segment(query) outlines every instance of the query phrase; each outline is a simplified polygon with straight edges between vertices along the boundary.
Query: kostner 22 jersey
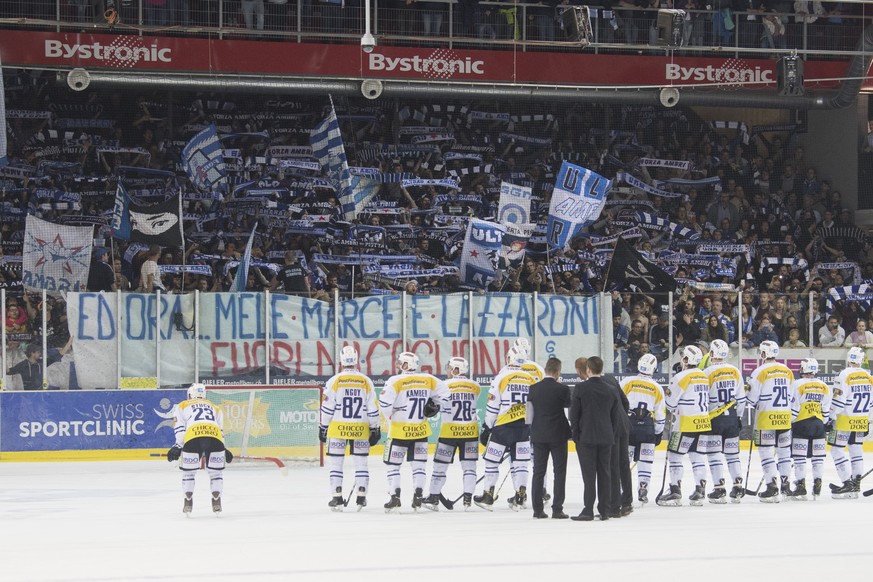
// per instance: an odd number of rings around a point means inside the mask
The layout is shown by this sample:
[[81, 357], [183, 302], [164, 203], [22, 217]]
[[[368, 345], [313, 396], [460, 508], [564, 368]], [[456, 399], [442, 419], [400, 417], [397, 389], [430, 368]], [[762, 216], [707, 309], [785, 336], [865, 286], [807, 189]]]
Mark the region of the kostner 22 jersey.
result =
[[379, 398], [379, 405], [382, 413], [390, 423], [389, 438], [411, 440], [426, 438], [432, 434], [429, 423], [424, 415], [424, 408], [429, 398], [433, 397], [440, 404], [449, 396], [448, 387], [445, 382], [429, 374], [416, 372], [399, 374], [391, 377], [387, 380]]
[[665, 403], [663, 391], [660, 385], [649, 376], [634, 375], [622, 381], [621, 387], [628, 399], [630, 410], [640, 409], [648, 411], [653, 417], [655, 434], [663, 433], [665, 421]]
[[811, 418], [824, 422], [830, 413], [831, 403], [831, 395], [829, 387], [822, 381], [816, 378], [797, 378], [791, 387], [791, 405], [792, 423], [798, 423]]
[[490, 386], [486, 410], [485, 425], [489, 427], [499, 426], [520, 420], [524, 420], [526, 413], [526, 404], [530, 387], [536, 381], [532, 375], [519, 368], [504, 367], [493, 379]]
[[700, 369], [692, 368], [680, 372], [674, 376], [665, 392], [666, 396], [665, 401], [666, 407], [675, 417], [672, 431], [684, 433], [699, 433], [711, 430], [711, 422], [709, 414], [709, 384], [707, 376]]
[[861, 368], [853, 367], [842, 370], [834, 383], [833, 402], [831, 413], [831, 418], [835, 419], [835, 430], [845, 432], [866, 432], [869, 428], [869, 417], [873, 408], [873, 379], [867, 371]]
[[174, 428], [176, 443], [180, 447], [190, 440], [201, 437], [213, 437], [223, 442], [223, 412], [207, 400], [198, 398], [183, 401], [176, 405], [174, 417], [175, 421]]
[[755, 430], [787, 430], [791, 428], [790, 387], [794, 381], [794, 376], [790, 369], [783, 364], [776, 362], [770, 362], [761, 365], [753, 371], [750, 380], [750, 390], [747, 398], [748, 404], [756, 408]]
[[360, 440], [368, 438], [370, 428], [377, 428], [379, 424], [379, 411], [376, 405], [375, 388], [369, 377], [357, 371], [344, 371], [333, 376], [325, 384], [322, 400], [320, 425], [328, 427], [328, 438]]
[[467, 378], [460, 377], [447, 380], [449, 392], [449, 399], [442, 402], [441, 407], [441, 425], [439, 439], [478, 439], [479, 431], [477, 404], [481, 389], [479, 384]]

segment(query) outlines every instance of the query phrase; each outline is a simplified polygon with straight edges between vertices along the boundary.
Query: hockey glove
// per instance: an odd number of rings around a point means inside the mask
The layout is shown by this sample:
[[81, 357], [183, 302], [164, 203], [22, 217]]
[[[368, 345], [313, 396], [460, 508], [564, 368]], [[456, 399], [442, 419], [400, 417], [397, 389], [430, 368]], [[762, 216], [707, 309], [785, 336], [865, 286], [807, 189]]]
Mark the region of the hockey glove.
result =
[[230, 450], [226, 449], [225, 450], [225, 455], [226, 463], [230, 464], [231, 463], [232, 463], [234, 457]]
[[491, 430], [492, 429], [483, 424], [482, 428], [480, 432], [479, 441], [483, 446], [487, 446], [490, 436]]
[[824, 430], [826, 434], [832, 432], [834, 429], [834, 420], [830, 420], [824, 424]]
[[662, 441], [663, 433], [657, 433], [656, 435], [655, 433], [655, 438], [654, 445], [657, 447]]
[[168, 462], [177, 461], [181, 456], [182, 449], [177, 445], [175, 445], [169, 449], [166, 454]]
[[375, 428], [370, 428], [369, 433], [369, 445], [374, 446], [378, 443], [381, 438], [381, 431], [379, 427], [373, 427]]
[[742, 418], [738, 416], [737, 419], [738, 430], [742, 430], [743, 426]]
[[327, 438], [327, 434], [328, 428], [325, 426], [320, 426], [319, 429], [319, 434], [318, 438], [321, 443], [326, 443]]
[[440, 406], [433, 398], [429, 398], [425, 404], [423, 410], [424, 416], [428, 418], [434, 417], [438, 414], [440, 410]]

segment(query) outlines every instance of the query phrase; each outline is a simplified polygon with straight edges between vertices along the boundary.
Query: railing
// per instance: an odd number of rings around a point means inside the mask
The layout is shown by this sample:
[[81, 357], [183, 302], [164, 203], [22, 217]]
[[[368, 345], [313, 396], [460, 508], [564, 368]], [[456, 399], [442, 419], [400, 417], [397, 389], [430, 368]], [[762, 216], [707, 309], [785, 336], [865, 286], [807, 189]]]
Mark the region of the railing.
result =
[[[168, 0], [164, 7], [150, 6], [142, 0], [52, 0], [39, 2], [21, 0], [0, 5], [0, 25], [5, 27], [183, 36], [203, 36], [317, 43], [321, 42], [358, 43], [364, 30], [362, 2], [335, 3], [312, 0], [276, 0], [210, 1]], [[554, 9], [537, 3], [479, 2], [474, 9], [453, 1], [439, 0], [397, 6], [384, 0], [372, 0], [372, 30], [380, 45], [425, 45], [489, 49], [566, 51], [581, 50], [582, 45], [567, 38]], [[689, 10], [686, 22], [685, 45], [676, 51], [693, 54], [727, 50], [735, 54], [775, 55], [796, 52], [807, 57], [836, 58], [853, 52], [867, 15], [821, 15], [814, 23], [798, 22], [792, 13], [733, 12], [728, 22], [720, 10]], [[657, 45], [656, 10], [626, 9], [612, 11], [591, 7], [593, 52], [651, 53], [665, 51]], [[101, 6], [113, 4], [117, 10], [117, 21], [110, 25]], [[761, 19], [766, 15], [769, 26]]]

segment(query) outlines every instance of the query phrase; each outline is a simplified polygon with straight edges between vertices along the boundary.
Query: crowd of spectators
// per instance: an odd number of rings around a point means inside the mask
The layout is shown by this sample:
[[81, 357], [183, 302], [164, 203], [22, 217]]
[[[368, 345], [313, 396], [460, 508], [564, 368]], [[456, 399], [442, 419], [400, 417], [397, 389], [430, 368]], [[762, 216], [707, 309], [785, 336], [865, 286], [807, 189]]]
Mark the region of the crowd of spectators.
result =
[[[334, 294], [440, 293], [460, 291], [456, 270], [438, 274], [437, 267], [457, 266], [468, 217], [495, 218], [502, 180], [532, 188], [532, 219], [544, 225], [557, 170], [564, 159], [614, 179], [622, 171], [671, 195], [648, 193], [617, 180], [600, 219], [568, 247], [548, 258], [542, 229], [531, 239], [521, 268], [500, 273], [488, 290], [572, 294], [602, 292], [612, 246], [602, 239], [633, 228], [636, 247], [682, 283], [671, 305], [666, 294], [642, 294], [631, 288], [613, 290], [615, 344], [630, 367], [646, 351], [667, 360], [671, 317], [674, 347], [720, 339], [750, 347], [767, 338], [789, 347], [873, 344], [871, 302], [862, 281], [873, 278], [873, 251], [867, 233], [856, 227], [843, 199], [805, 152], [790, 125], [751, 128], [735, 121], [699, 119], [691, 110], [581, 103], [375, 101], [338, 99], [336, 104], [350, 166], [382, 180], [377, 196], [355, 220], [343, 220], [336, 192], [307, 150], [311, 131], [329, 112], [326, 98], [145, 92], [127, 107], [119, 92], [68, 92], [29, 72], [6, 70], [10, 166], [0, 171], [3, 260], [0, 264], [0, 285], [7, 288], [6, 331], [24, 342], [34, 338], [44, 309], [37, 296], [22, 292], [15, 255], [21, 255], [24, 223], [16, 207], [57, 223], [94, 225], [97, 244], [89, 289], [176, 293], [228, 290], [252, 227], [257, 225], [246, 288], [299, 294], [328, 301]], [[120, 178], [137, 201], [156, 203], [183, 191], [185, 248], [164, 248], [115, 240], [107, 226]], [[230, 189], [223, 198], [193, 191], [180, 164], [181, 148], [209, 123], [216, 123], [222, 139]], [[50, 295], [46, 315], [56, 349], [66, 344], [63, 297]], [[400, 267], [380, 271], [363, 255], [399, 256]], [[686, 169], [639, 165], [640, 158], [691, 162]], [[429, 270], [426, 276], [404, 277], [404, 269]]]

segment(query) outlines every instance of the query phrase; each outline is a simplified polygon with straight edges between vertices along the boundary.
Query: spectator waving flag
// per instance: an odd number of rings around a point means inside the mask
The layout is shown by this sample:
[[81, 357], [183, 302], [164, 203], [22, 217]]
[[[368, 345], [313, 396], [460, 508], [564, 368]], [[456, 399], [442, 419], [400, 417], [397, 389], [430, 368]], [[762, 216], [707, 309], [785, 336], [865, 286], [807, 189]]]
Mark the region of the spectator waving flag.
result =
[[504, 228], [499, 224], [477, 219], [470, 219], [468, 225], [460, 262], [460, 277], [462, 286], [481, 289], [485, 289], [495, 278], [499, 264]]
[[44, 221], [29, 214], [26, 219], [23, 249], [22, 282], [25, 287], [50, 291], [85, 291], [88, 279], [93, 241], [93, 226], [63, 226]]
[[0, 169], [8, 164], [7, 155], [6, 117], [5, 106], [5, 93], [2, 72], [2, 63], [0, 63]]
[[515, 185], [507, 182], [502, 182], [500, 188], [500, 193], [497, 222], [501, 224], [524, 224], [530, 222], [530, 210], [532, 194], [532, 189], [527, 187]]
[[604, 289], [609, 289], [610, 283], [629, 283], [635, 285], [641, 292], [667, 292], [676, 290], [677, 284], [674, 278], [669, 275], [657, 266], [647, 260], [624, 239], [620, 237], [617, 241], [611, 262], [604, 283]]
[[110, 226], [113, 230], [115, 238], [148, 244], [157, 244], [161, 246], [178, 247], [183, 246], [183, 236], [181, 216], [181, 193], [159, 204], [150, 206], [141, 205], [133, 201], [122, 184], [119, 180], [117, 191], [115, 206]]
[[547, 242], [551, 248], [562, 248], [585, 226], [597, 219], [605, 203], [606, 196], [611, 186], [611, 181], [585, 168], [564, 161], [558, 174], [552, 196], [547, 225]]
[[218, 137], [216, 125], [211, 124], [193, 137], [184, 148], [182, 152], [182, 164], [193, 185], [200, 190], [227, 192], [227, 179], [221, 143]]
[[245, 291], [249, 267], [251, 263], [251, 258], [253, 242], [257, 225], [256, 223], [252, 229], [251, 233], [240, 261], [232, 284], [229, 291], [239, 293]]
[[313, 153], [320, 162], [322, 167], [326, 172], [337, 193], [344, 220], [353, 220], [377, 193], [379, 188], [379, 183], [373, 179], [358, 175], [354, 176], [350, 173], [341, 133], [332, 100], [330, 114], [316, 127], [310, 133], [310, 140]]

